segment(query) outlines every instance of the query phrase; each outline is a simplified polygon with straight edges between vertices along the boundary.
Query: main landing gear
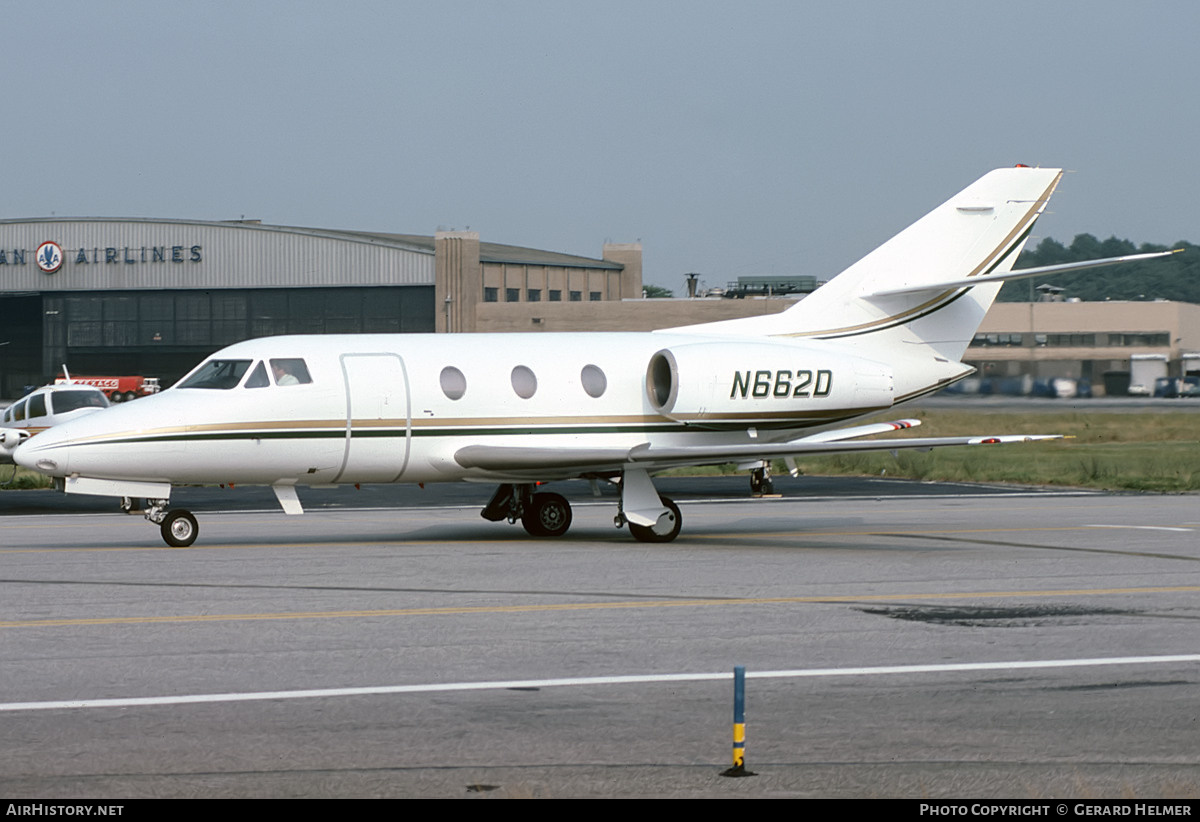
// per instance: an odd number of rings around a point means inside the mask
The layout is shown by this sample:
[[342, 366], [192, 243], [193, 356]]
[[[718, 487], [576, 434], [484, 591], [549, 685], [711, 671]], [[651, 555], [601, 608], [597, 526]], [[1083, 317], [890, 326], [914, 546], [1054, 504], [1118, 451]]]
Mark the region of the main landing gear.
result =
[[[679, 534], [682, 526], [682, 518], [679, 507], [670, 499], [660, 495], [659, 500], [666, 509], [666, 513], [659, 518], [654, 525], [648, 526], [640, 525], [628, 520], [630, 532], [636, 540], [649, 543], [665, 543], [673, 541]], [[620, 515], [617, 519], [617, 527], [620, 527]]]
[[480, 514], [491, 522], [506, 519], [511, 525], [519, 519], [525, 529], [531, 536], [543, 537], [557, 537], [565, 534], [572, 523], [572, 513], [568, 501], [559, 494], [546, 492], [534, 493], [532, 484], [502, 484]]
[[[640, 542], [665, 543], [673, 540], [680, 534], [682, 519], [679, 507], [669, 498], [657, 494], [646, 472], [640, 469], [625, 471], [620, 480], [621, 494], [618, 513], [613, 522], [617, 528], [628, 525], [631, 535]], [[573, 521], [569, 502], [559, 494], [547, 492], [534, 492], [534, 484], [501, 484], [480, 514], [489, 521], [507, 520], [512, 525], [519, 520], [530, 535], [537, 537], [559, 537], [566, 533]]]
[[168, 510], [169, 499], [146, 499], [144, 509], [138, 509], [137, 505], [141, 500], [125, 497], [121, 499], [120, 507], [123, 512], [131, 514], [142, 513], [147, 520], [160, 526], [160, 532], [167, 545], [171, 547], [190, 547], [195, 541], [199, 532], [197, 520], [190, 511], [183, 509]]

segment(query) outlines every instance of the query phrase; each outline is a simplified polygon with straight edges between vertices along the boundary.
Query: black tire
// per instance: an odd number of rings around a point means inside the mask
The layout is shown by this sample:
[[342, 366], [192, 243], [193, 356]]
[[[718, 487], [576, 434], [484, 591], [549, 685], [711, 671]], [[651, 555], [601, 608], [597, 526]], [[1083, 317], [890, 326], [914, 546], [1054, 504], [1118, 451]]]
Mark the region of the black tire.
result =
[[679, 508], [671, 499], [660, 496], [661, 503], [669, 510], [671, 527], [668, 531], [658, 532], [651, 526], [643, 526], [629, 523], [630, 532], [636, 540], [649, 543], [665, 543], [673, 541], [680, 533], [682, 525], [682, 516]]
[[773, 482], [768, 473], [763, 469], [753, 469], [750, 474], [750, 485], [752, 494], [769, 495], [774, 493], [774, 487]]
[[163, 539], [170, 547], [188, 547], [194, 543], [198, 535], [198, 524], [195, 518], [189, 511], [182, 509], [177, 509], [168, 512], [161, 524], [160, 528]]
[[559, 537], [566, 533], [572, 523], [572, 514], [569, 502], [559, 494], [551, 493], [539, 493], [533, 495], [522, 517], [522, 525], [530, 535], [540, 537]]

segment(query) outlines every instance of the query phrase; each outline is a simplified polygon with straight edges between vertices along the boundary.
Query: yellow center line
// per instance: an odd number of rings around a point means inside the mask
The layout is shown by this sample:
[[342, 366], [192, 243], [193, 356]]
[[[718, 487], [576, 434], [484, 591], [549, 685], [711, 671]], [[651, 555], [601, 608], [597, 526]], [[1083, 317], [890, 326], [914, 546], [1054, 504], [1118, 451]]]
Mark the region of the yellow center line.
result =
[[307, 611], [267, 613], [220, 614], [0, 621], [0, 628], [22, 628], [154, 624], [179, 624], [248, 621], [395, 617], [410, 616], [454, 616], [657, 608], [680, 607], [742, 606], [851, 603], [874, 601], [893, 601], [1097, 596], [1167, 593], [1200, 593], [1200, 586], [1155, 586], [1151, 587], [968, 592], [863, 594], [726, 599], [700, 598], [689, 600], [650, 600], [497, 606], [444, 607], [332, 611]]

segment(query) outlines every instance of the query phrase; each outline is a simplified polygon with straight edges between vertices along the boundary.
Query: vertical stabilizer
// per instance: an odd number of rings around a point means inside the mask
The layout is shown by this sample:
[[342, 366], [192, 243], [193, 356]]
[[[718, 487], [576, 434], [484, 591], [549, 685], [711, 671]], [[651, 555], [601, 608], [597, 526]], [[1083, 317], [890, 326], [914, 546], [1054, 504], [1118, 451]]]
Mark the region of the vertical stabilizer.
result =
[[[898, 368], [897, 401], [934, 388], [970, 372], [959, 362], [1002, 284], [992, 281], [978, 286], [948, 285], [942, 288], [939, 283], [1010, 271], [1062, 174], [1061, 170], [1020, 167], [992, 171], [842, 272], [803, 300], [780, 314], [684, 327], [670, 331], [711, 335], [770, 336], [798, 340], [838, 340], [862, 356], [894, 362], [911, 360], [911, 368]], [[882, 295], [876, 292], [907, 288], [907, 292]]]
[[[1061, 170], [1020, 167], [993, 170], [842, 272], [804, 299], [780, 314], [689, 326], [670, 330], [709, 334], [781, 336], [816, 339], [843, 339], [875, 337], [894, 328], [920, 326], [914, 338], [927, 344], [948, 346], [944, 353], [960, 358], [1000, 285], [991, 283], [975, 288], [947, 288], [935, 294], [924, 291], [878, 297], [875, 292], [907, 287], [911, 288], [1010, 270], [1062, 174]], [[973, 296], [971, 308], [964, 305], [964, 294]], [[894, 333], [884, 336], [894, 343]]]

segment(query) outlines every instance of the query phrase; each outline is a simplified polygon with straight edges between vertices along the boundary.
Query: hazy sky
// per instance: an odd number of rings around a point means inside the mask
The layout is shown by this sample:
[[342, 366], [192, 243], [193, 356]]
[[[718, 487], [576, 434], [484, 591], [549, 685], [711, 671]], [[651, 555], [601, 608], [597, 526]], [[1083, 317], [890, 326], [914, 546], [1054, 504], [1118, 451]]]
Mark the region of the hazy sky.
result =
[[683, 274], [695, 270], [712, 286], [746, 273], [804, 273], [826, 279], [991, 168], [1019, 163], [1070, 168], [1037, 232], [1067, 242], [1080, 231], [1146, 242], [1200, 241], [1200, 103], [1200, 2], [1174, 2], [609, 2], [355, 2], [55, 2], [0, 2], [4, 216], [138, 216], [210, 219], [257, 218], [267, 223], [412, 233], [471, 228], [483, 239], [598, 257], [603, 241], [642, 241], [646, 281], [682, 291]]

